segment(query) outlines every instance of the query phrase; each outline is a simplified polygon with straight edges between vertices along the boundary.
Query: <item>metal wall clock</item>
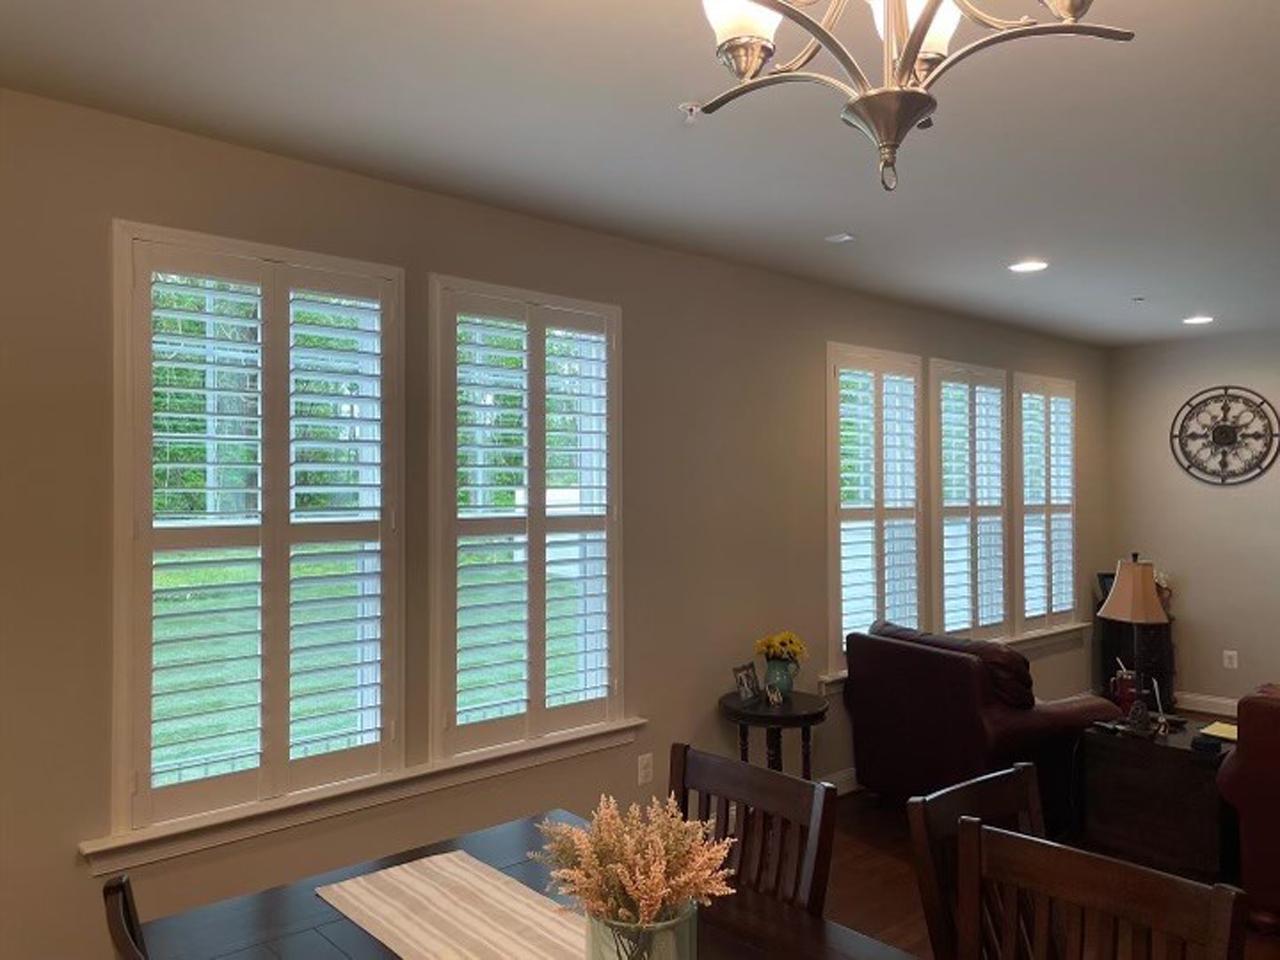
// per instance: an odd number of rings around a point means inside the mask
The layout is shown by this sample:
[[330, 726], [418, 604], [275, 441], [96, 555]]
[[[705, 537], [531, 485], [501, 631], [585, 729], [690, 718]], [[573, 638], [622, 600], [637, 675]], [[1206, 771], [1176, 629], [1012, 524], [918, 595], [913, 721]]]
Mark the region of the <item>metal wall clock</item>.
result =
[[1245, 483], [1262, 475], [1274, 464], [1280, 451], [1280, 418], [1272, 404], [1255, 391], [1235, 386], [1219, 386], [1196, 393], [1179, 410], [1173, 421], [1170, 440], [1173, 455], [1180, 466], [1195, 479], [1217, 485], [1229, 485]]

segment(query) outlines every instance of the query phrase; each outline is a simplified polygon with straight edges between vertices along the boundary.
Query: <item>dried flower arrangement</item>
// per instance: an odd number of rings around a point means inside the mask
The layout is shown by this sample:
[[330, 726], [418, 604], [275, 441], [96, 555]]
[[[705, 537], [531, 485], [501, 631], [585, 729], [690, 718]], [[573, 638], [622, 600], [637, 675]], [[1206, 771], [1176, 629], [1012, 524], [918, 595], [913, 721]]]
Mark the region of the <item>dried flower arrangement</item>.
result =
[[708, 823], [684, 819], [673, 796], [663, 802], [655, 798], [645, 810], [635, 803], [623, 814], [613, 797], [603, 796], [586, 829], [549, 821], [539, 824], [546, 846], [534, 857], [552, 868], [552, 880], [563, 894], [575, 897], [590, 917], [605, 924], [637, 928], [630, 930], [613, 929], [620, 957], [647, 957], [645, 927], [672, 921], [694, 904], [709, 905], [712, 898], [734, 893], [727, 881], [731, 871], [724, 866], [733, 839], [713, 841]]

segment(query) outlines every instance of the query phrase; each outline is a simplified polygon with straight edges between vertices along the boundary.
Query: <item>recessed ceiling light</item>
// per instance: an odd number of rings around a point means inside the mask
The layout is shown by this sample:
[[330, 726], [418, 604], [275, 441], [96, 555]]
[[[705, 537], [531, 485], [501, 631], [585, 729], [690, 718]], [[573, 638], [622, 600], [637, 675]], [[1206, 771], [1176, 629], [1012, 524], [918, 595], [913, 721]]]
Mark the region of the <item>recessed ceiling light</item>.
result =
[[847, 232], [838, 232], [824, 238], [826, 242], [833, 244], [842, 244], [852, 242], [855, 238], [854, 234]]
[[1183, 319], [1183, 323], [1187, 325], [1205, 325], [1213, 323], [1215, 319], [1214, 317], [1205, 315], [1198, 315]]
[[1046, 261], [1038, 259], [1025, 259], [1009, 265], [1008, 269], [1013, 272], [1021, 274], [1041, 272], [1047, 269], [1049, 265]]

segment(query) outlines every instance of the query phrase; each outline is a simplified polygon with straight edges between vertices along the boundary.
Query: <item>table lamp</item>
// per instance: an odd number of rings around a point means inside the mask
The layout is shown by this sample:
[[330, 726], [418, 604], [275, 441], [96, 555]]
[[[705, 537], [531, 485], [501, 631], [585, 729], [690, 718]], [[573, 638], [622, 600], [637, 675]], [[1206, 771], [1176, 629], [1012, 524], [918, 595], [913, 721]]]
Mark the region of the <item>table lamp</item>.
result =
[[1102, 618], [1133, 625], [1133, 667], [1138, 676], [1138, 687], [1141, 695], [1144, 678], [1139, 668], [1138, 649], [1138, 625], [1163, 624], [1170, 622], [1156, 590], [1154, 564], [1150, 561], [1141, 561], [1138, 553], [1133, 553], [1131, 559], [1119, 561], [1111, 590], [1097, 615]]

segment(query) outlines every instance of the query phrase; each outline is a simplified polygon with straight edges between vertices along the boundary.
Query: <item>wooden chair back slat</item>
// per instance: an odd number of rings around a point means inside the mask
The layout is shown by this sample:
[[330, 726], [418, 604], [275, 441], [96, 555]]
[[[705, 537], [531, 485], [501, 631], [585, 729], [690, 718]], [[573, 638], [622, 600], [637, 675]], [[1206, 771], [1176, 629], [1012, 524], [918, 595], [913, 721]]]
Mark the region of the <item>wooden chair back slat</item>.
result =
[[[1212, 887], [1021, 834], [985, 826], [977, 818], [964, 817], [959, 821], [957, 948], [959, 960], [1242, 960], [1245, 914], [1242, 892], [1223, 885]], [[984, 890], [998, 889], [999, 938], [984, 934]]]
[[[1044, 836], [1044, 824], [1035, 766], [1029, 763], [1020, 763], [1010, 769], [987, 775], [908, 801], [908, 815], [916, 873], [935, 960], [956, 960], [957, 860], [957, 832], [961, 816], [974, 816], [991, 825], [1008, 827], [1036, 836]], [[989, 928], [984, 935], [993, 946], [1000, 942]]]
[[750, 889], [802, 907], [820, 916], [824, 905], [834, 832], [835, 790], [830, 784], [816, 783], [697, 750], [679, 742], [672, 747], [670, 784], [682, 812], [688, 817], [694, 793], [700, 819], [715, 809], [714, 837], [733, 836], [736, 841], [729, 860], [735, 886]]
[[121, 875], [108, 880], [103, 886], [103, 896], [109, 934], [118, 960], [149, 960], [128, 875]]

